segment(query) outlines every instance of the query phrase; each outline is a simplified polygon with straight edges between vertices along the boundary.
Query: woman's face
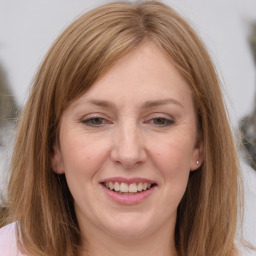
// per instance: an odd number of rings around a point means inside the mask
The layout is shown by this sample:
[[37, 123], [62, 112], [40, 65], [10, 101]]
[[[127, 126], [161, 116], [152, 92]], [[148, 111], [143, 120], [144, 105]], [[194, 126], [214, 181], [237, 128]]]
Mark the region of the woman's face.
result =
[[58, 173], [65, 173], [66, 179], [74, 201], [78, 222], [82, 232], [86, 230], [89, 234], [98, 231], [121, 237], [139, 237], [166, 230], [174, 230], [177, 208], [185, 191], [190, 171], [197, 169], [202, 161], [202, 143], [198, 139], [197, 132], [196, 117], [191, 94], [189, 87], [171, 62], [159, 49], [155, 44], [147, 42], [121, 59], [83, 95], [77, 100], [63, 113], [60, 124], [60, 145], [56, 146], [52, 161], [53, 169]]

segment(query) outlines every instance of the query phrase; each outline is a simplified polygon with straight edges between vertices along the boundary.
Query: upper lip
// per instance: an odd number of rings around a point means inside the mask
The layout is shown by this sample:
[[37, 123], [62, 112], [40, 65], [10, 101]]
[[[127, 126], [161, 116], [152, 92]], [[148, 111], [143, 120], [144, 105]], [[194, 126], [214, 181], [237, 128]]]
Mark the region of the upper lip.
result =
[[152, 180], [144, 178], [138, 177], [131, 178], [119, 177], [110, 177], [112, 178], [107, 178], [103, 180], [100, 181], [100, 183], [113, 182], [125, 183], [129, 184], [136, 183], [145, 183], [156, 184], [156, 182]]

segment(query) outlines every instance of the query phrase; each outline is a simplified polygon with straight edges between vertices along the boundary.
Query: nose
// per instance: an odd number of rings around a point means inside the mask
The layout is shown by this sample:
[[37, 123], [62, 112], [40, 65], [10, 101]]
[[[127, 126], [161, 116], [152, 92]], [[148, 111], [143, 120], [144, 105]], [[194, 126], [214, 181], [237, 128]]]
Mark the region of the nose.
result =
[[140, 128], [135, 124], [126, 124], [117, 128], [113, 136], [113, 144], [111, 152], [111, 159], [117, 164], [122, 166], [127, 169], [129, 169], [140, 166], [146, 161], [147, 157], [146, 150], [145, 152], [143, 137], [142, 139]]

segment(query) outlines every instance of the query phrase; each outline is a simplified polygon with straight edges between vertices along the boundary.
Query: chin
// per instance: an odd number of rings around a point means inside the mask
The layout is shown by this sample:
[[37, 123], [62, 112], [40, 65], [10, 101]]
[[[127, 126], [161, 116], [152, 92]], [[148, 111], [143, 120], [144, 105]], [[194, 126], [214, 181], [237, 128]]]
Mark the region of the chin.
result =
[[132, 239], [142, 237], [151, 232], [152, 232], [152, 221], [148, 220], [144, 217], [142, 218], [137, 215], [139, 214], [129, 214], [125, 213], [127, 214], [121, 214], [119, 215], [124, 215], [114, 219], [114, 222], [110, 223], [108, 227], [106, 227], [110, 233], [111, 233], [115, 236], [126, 239]]

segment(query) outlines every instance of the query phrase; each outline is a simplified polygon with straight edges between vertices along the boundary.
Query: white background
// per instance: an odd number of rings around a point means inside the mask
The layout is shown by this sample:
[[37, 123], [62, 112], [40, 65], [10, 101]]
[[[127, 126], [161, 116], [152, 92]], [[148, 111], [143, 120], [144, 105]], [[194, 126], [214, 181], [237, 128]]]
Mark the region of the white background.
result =
[[[239, 119], [252, 112], [255, 98], [255, 68], [248, 42], [248, 37], [250, 30], [250, 23], [256, 20], [256, 0], [167, 0], [163, 2], [171, 6], [184, 16], [198, 32], [205, 43], [215, 63], [223, 85], [223, 89], [230, 112], [232, 126], [236, 128]], [[6, 71], [9, 84], [19, 106], [23, 106], [37, 68], [54, 39], [73, 20], [86, 11], [108, 1], [62, 0], [0, 0], [0, 62]], [[248, 185], [246, 196], [251, 199], [246, 204], [248, 211], [246, 209], [246, 236], [256, 246], [256, 191], [255, 173], [244, 167]], [[254, 191], [250, 187], [255, 186]]]
[[[178, 10], [192, 25], [197, 30], [201, 37], [205, 42], [220, 74], [224, 86], [227, 90], [228, 100], [227, 104], [230, 106], [231, 117], [235, 125], [237, 120], [250, 112], [253, 104], [255, 91], [255, 72], [247, 38], [249, 33], [250, 23], [252, 20], [256, 20], [256, 0], [169, 0], [163, 1]], [[34, 74], [40, 62], [53, 41], [60, 32], [72, 21], [82, 13], [100, 4], [109, 1], [97, 0], [93, 1], [77, 0], [0, 0], [0, 62], [4, 67], [7, 73], [10, 86], [20, 106], [23, 106], [27, 95], [28, 87], [31, 85]]]

